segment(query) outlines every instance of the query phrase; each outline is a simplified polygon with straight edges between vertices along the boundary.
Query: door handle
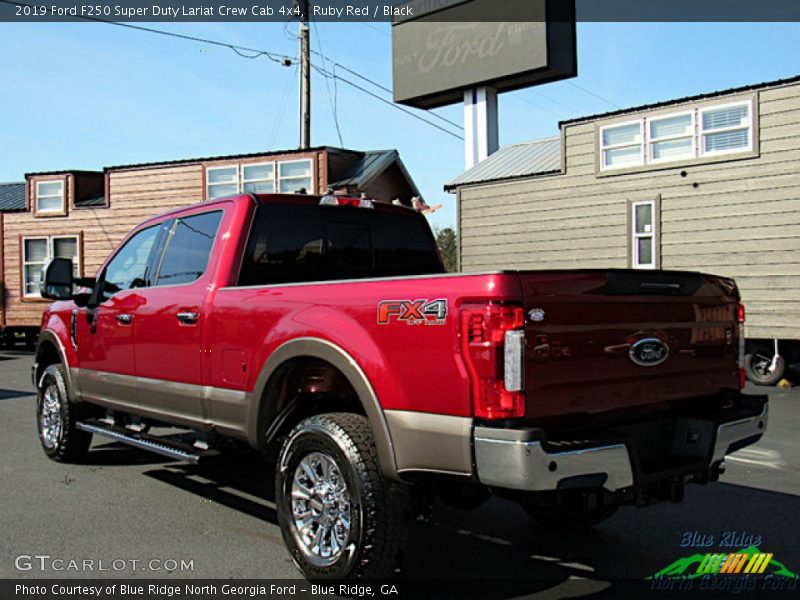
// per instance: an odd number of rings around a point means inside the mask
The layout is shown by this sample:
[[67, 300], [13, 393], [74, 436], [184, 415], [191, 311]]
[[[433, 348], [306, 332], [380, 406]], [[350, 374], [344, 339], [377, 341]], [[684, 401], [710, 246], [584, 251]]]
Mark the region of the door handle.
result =
[[194, 324], [198, 321], [199, 317], [199, 313], [195, 312], [180, 312], [176, 314], [177, 319], [183, 323], [190, 324]]
[[131, 323], [133, 319], [133, 315], [131, 314], [126, 314], [122, 313], [124, 314], [119, 314], [115, 316], [115, 319], [121, 324], [129, 324]]

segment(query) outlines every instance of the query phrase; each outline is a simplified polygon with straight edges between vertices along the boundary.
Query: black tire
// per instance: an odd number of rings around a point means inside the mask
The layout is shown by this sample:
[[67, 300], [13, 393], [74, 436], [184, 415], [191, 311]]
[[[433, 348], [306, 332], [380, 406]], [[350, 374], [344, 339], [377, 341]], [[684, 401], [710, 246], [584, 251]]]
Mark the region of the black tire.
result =
[[589, 529], [611, 518], [618, 511], [618, 505], [606, 505], [587, 510], [580, 510], [565, 503], [553, 506], [538, 506], [523, 501], [522, 506], [537, 523], [545, 528], [553, 530], [568, 530], [579, 531]]
[[745, 372], [748, 380], [758, 385], [769, 386], [775, 385], [783, 378], [786, 368], [784, 358], [778, 355], [774, 369], [770, 369], [773, 358], [773, 354], [764, 352], [754, 352], [745, 356]]
[[[366, 417], [347, 413], [333, 413], [313, 416], [302, 421], [288, 435], [281, 448], [276, 475], [276, 501], [278, 518], [283, 538], [295, 563], [304, 575], [311, 580], [344, 580], [385, 578], [392, 574], [399, 564], [406, 540], [409, 517], [408, 491], [404, 486], [386, 480], [381, 473], [372, 432]], [[332, 480], [335, 485], [307, 494], [314, 482]], [[316, 546], [318, 553], [303, 538], [319, 531], [323, 532]], [[326, 541], [328, 550], [338, 546], [338, 554], [332, 551], [325, 557], [322, 548]], [[325, 489], [337, 491], [338, 501], [324, 493]], [[308, 514], [308, 519], [298, 526], [294, 520]], [[349, 521], [349, 530], [344, 535], [344, 521]], [[293, 489], [306, 497], [292, 497]], [[313, 470], [315, 477], [309, 476], [308, 467]], [[334, 529], [339, 533], [334, 544]]]
[[53, 460], [60, 462], [79, 462], [87, 453], [92, 437], [90, 433], [76, 429], [75, 425], [82, 409], [70, 401], [63, 365], [55, 364], [46, 368], [37, 391], [37, 424], [40, 442], [46, 455]]

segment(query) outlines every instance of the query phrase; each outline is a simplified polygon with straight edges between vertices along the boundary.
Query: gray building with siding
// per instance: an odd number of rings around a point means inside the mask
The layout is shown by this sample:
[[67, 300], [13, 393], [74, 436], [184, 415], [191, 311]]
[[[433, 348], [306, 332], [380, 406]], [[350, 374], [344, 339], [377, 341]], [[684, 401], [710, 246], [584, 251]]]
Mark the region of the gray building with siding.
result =
[[560, 137], [506, 146], [444, 187], [457, 194], [461, 268], [464, 272], [497, 269], [628, 268], [694, 270], [735, 277], [747, 309], [746, 333], [750, 348], [771, 357], [777, 339], [784, 355], [792, 352], [800, 333], [800, 83], [797, 77], [560, 122]]

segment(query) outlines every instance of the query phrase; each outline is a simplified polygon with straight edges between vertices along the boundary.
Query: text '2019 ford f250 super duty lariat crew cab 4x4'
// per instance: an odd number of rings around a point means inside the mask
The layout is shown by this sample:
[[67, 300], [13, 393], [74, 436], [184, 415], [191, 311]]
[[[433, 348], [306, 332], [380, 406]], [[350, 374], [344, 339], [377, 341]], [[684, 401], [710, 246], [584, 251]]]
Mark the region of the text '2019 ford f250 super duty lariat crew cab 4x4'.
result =
[[[169, 212], [138, 225], [99, 269], [96, 278], [73, 279], [71, 261], [56, 258], [43, 271], [42, 295], [57, 300], [45, 312], [32, 376], [38, 391], [38, 427], [45, 454], [58, 461], [80, 460], [95, 434], [192, 462], [209, 459], [234, 440], [274, 459], [277, 513], [283, 537], [297, 566], [310, 578], [365, 578], [389, 576], [397, 566], [408, 519], [438, 496], [453, 504], [470, 507], [493, 493], [517, 500], [537, 519], [549, 525], [592, 525], [610, 516], [619, 505], [681, 499], [685, 484], [718, 479], [726, 454], [758, 441], [767, 426], [767, 398], [742, 394], [741, 327], [745, 315], [733, 280], [691, 272], [614, 270], [520, 271], [446, 275], [426, 219], [413, 209], [340, 196], [242, 195]], [[189, 430], [180, 438], [153, 435], [148, 428], [165, 425]]]

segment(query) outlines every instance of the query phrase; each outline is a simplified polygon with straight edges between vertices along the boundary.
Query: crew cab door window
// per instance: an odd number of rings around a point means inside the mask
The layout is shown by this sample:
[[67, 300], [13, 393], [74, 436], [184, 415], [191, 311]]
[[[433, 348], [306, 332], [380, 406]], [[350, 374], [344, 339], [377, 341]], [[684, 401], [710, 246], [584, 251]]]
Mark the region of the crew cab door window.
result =
[[151, 274], [149, 266], [151, 262], [151, 257], [157, 246], [156, 241], [161, 225], [155, 225], [136, 233], [117, 253], [106, 266], [104, 279], [103, 300], [107, 300], [117, 291], [147, 286], [151, 285]]
[[190, 283], [198, 279], [205, 272], [218, 227], [222, 216], [222, 211], [214, 211], [178, 219], [174, 222], [163, 258], [158, 272], [157, 285], [173, 285]]

